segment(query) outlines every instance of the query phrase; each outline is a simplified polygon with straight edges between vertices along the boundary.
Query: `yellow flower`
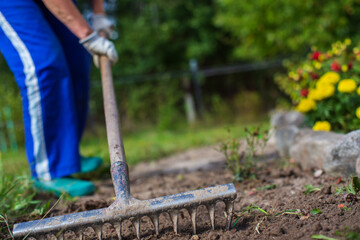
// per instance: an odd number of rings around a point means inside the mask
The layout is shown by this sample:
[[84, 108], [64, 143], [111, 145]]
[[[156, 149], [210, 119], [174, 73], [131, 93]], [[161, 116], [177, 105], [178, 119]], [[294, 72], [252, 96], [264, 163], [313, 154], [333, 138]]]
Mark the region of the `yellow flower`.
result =
[[354, 47], [353, 49], [353, 53], [357, 54], [357, 53], [360, 51], [358, 47]]
[[318, 89], [321, 100], [328, 98], [334, 95], [335, 91], [335, 87], [332, 85], [328, 84], [324, 85], [326, 84], [322, 85], [322, 87]]
[[315, 131], [330, 131], [331, 129], [331, 124], [327, 121], [318, 121], [314, 124], [313, 129]]
[[316, 61], [314, 64], [314, 67], [319, 70], [320, 68], [321, 70], [322, 64], [321, 63]]
[[334, 72], [331, 71], [326, 73], [322, 76], [321, 77], [318, 81], [319, 84], [325, 83], [330, 84], [336, 84], [340, 79], [340, 75], [338, 73]]
[[347, 72], [348, 70], [348, 66], [346, 65], [342, 65], [341, 69], [342, 69], [343, 72]]
[[360, 108], [359, 106], [356, 110], [356, 114], [357, 118], [359, 118], [360, 120]]
[[316, 101], [322, 100], [319, 98], [319, 95], [317, 89], [310, 89], [307, 98]]
[[357, 90], [357, 94], [360, 95], [360, 87], [358, 87]]
[[338, 91], [344, 93], [351, 93], [356, 90], [357, 86], [355, 81], [352, 79], [343, 79], [345, 80], [341, 80], [338, 85]]
[[345, 38], [345, 42], [344, 40], [345, 45], [350, 45], [351, 43], [351, 39], [347, 38], [346, 40]]
[[308, 99], [303, 99], [301, 100], [296, 108], [299, 111], [303, 113], [309, 112], [309, 111], [313, 110], [316, 106], [316, 104], [314, 100], [310, 99], [306, 98]]
[[320, 101], [324, 99], [328, 98], [334, 95], [335, 91], [335, 87], [331, 84], [327, 84], [323, 83], [321, 84], [317, 84], [316, 88], [314, 89], [310, 89], [308, 94], [308, 98], [316, 101]]

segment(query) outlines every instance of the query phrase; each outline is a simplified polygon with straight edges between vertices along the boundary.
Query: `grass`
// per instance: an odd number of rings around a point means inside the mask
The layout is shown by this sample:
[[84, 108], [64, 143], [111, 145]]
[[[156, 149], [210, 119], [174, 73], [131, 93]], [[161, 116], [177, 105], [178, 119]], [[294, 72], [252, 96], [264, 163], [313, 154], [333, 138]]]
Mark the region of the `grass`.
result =
[[[234, 137], [245, 137], [244, 127], [249, 126], [251, 124], [236, 124], [238, 125], [221, 126], [187, 127], [180, 130], [175, 130], [171, 131], [151, 129], [143, 131], [128, 133], [124, 133], [123, 137], [127, 161], [130, 166], [143, 161], [153, 161], [159, 158], [192, 148], [207, 145], [212, 145], [225, 140], [228, 136], [227, 129], [231, 129], [231, 132]], [[81, 147], [81, 153], [86, 156], [99, 156], [103, 158], [105, 162], [109, 162], [109, 152], [107, 144], [106, 133], [105, 128], [98, 128], [95, 135], [87, 133], [84, 137]], [[29, 174], [28, 166], [24, 148], [22, 146], [18, 152], [9, 152], [3, 153], [3, 164], [5, 173], [12, 175], [20, 175]], [[266, 126], [268, 121], [259, 123]], [[256, 123], [251, 125], [258, 125]]]

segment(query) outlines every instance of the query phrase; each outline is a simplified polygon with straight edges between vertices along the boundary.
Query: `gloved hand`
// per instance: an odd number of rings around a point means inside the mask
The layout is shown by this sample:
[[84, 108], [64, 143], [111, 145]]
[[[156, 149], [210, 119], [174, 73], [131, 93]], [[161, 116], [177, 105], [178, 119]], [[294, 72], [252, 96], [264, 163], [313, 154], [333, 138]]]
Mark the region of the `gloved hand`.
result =
[[107, 39], [98, 35], [99, 34], [95, 31], [85, 38], [80, 40], [79, 42], [92, 54], [94, 58], [94, 62], [97, 67], [99, 67], [99, 55], [103, 55], [107, 56], [112, 64], [114, 64], [118, 59], [118, 55], [116, 51], [115, 47], [113, 43]]
[[100, 31], [104, 31], [107, 36], [110, 36], [111, 32], [113, 31], [114, 27], [113, 23], [103, 14], [93, 14], [91, 18], [92, 22], [92, 26], [93, 30], [98, 32]]

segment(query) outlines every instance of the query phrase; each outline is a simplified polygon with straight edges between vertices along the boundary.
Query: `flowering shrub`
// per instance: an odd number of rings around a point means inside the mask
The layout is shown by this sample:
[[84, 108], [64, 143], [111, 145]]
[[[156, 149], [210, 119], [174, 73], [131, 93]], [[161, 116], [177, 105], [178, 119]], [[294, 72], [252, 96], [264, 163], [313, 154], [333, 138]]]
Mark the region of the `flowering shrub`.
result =
[[320, 51], [314, 48], [305, 61], [299, 64], [295, 64], [288, 62], [284, 62], [289, 71], [287, 75], [282, 74], [275, 77], [275, 80], [281, 89], [290, 96], [297, 110], [305, 114], [306, 118], [306, 124], [318, 131], [331, 131], [346, 132], [358, 129], [360, 128], [360, 61], [360, 49], [356, 47], [350, 48], [351, 40], [347, 39], [343, 42], [338, 42], [334, 43], [329, 51]]

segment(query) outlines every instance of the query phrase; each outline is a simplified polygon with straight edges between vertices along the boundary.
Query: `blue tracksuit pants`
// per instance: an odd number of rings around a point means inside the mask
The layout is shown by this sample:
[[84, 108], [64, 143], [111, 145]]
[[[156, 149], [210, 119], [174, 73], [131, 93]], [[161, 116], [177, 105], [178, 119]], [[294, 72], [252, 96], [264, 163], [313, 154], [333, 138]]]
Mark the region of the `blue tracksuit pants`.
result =
[[[89, 86], [89, 76], [91, 61], [91, 56], [79, 43], [79, 39], [74, 35], [45, 8], [40, 0], [12, 0], [8, 1], [2, 0], [0, 4], [0, 50], [14, 75], [22, 96], [23, 114], [25, 130], [26, 152], [32, 176], [38, 178], [48, 180], [66, 176], [80, 171], [79, 144], [86, 120], [88, 108]], [[8, 81], [8, 79], [1, 79], [0, 81]]]

